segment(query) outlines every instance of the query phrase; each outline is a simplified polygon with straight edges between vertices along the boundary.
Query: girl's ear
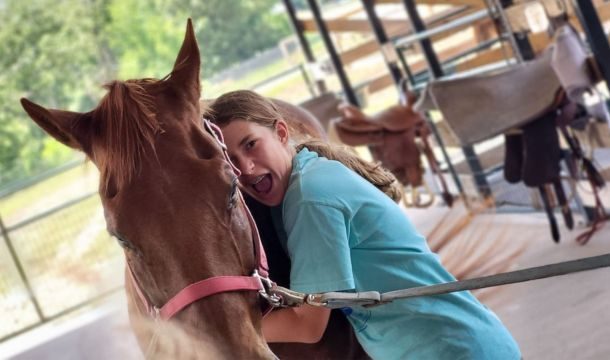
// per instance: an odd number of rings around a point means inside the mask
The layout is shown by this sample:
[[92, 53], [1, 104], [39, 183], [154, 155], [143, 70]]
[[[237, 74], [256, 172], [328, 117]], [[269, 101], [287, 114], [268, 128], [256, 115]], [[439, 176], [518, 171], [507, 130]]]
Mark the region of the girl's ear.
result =
[[287, 144], [289, 139], [289, 131], [287, 123], [282, 119], [279, 119], [276, 124], [276, 132], [281, 143], [283, 144]]

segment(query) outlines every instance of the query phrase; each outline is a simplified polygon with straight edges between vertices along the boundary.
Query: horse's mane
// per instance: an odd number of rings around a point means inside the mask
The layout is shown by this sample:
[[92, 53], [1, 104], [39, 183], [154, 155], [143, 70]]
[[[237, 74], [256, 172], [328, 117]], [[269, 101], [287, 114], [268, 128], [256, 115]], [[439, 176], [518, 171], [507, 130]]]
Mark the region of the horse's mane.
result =
[[94, 120], [99, 131], [99, 138], [95, 141], [103, 141], [102, 147], [107, 150], [104, 155], [93, 154], [94, 160], [100, 169], [102, 189], [107, 195], [113, 186], [120, 188], [131, 180], [138, 169], [142, 156], [147, 150], [155, 152], [154, 139], [156, 134], [161, 131], [160, 124], [156, 116], [154, 100], [146, 91], [143, 85], [153, 85], [161, 81], [153, 79], [136, 79], [138, 80], [114, 81], [103, 86], [109, 91], [101, 101], [95, 112], [96, 116]]

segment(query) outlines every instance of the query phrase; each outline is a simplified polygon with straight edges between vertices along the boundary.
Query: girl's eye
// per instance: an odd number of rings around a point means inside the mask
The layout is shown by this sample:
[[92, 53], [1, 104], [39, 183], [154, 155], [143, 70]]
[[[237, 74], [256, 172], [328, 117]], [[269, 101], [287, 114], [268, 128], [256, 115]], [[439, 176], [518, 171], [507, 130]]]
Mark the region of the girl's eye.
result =
[[246, 143], [246, 149], [248, 150], [254, 147], [256, 143], [256, 140], [252, 140]]

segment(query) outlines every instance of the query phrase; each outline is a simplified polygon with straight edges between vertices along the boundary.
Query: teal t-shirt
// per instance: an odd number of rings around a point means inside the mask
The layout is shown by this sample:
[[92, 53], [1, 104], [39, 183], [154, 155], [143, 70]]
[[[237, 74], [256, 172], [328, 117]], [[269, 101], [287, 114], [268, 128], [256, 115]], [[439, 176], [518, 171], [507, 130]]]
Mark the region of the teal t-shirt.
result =
[[[305, 148], [294, 157], [290, 181], [282, 204], [272, 209], [273, 220], [291, 260], [291, 289], [307, 293], [338, 291], [376, 291], [383, 292], [456, 280], [440, 263], [437, 255], [430, 251], [424, 237], [417, 232], [402, 210], [388, 197], [367, 181], [337, 161], [328, 160]], [[389, 304], [370, 308], [356, 307], [343, 309], [354, 329], [363, 348], [373, 359], [470, 359], [521, 359], [520, 351], [513, 338], [497, 317], [467, 291], [443, 295], [399, 300]]]

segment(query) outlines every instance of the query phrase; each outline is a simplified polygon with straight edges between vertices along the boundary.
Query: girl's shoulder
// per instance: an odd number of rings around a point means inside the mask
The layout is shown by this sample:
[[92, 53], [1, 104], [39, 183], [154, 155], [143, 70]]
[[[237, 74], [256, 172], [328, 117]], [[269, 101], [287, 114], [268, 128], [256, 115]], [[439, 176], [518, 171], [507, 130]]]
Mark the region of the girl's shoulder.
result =
[[337, 181], [345, 181], [357, 175], [342, 163], [335, 160], [330, 160], [304, 148], [304, 149], [296, 155], [297, 163], [292, 173], [309, 182], [316, 183], [320, 182], [324, 184], [331, 184]]
[[297, 162], [293, 171], [291, 182], [291, 186], [300, 196], [301, 200], [308, 200], [334, 203], [334, 200], [344, 198], [355, 192], [361, 192], [366, 190], [368, 182], [340, 162], [322, 157], [318, 156], [315, 152], [308, 151], [304, 154], [302, 149], [296, 157]]

